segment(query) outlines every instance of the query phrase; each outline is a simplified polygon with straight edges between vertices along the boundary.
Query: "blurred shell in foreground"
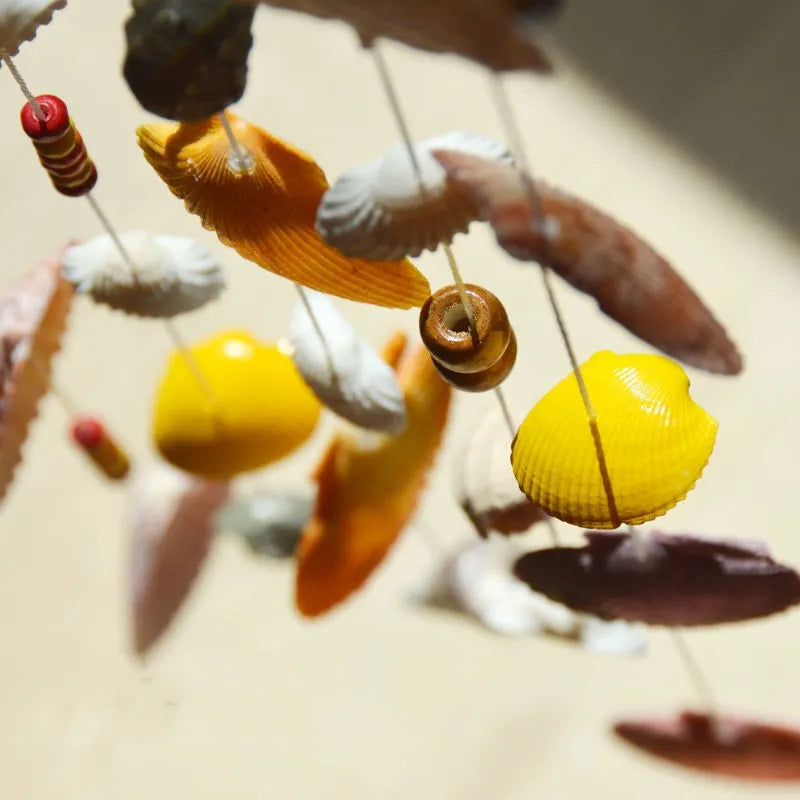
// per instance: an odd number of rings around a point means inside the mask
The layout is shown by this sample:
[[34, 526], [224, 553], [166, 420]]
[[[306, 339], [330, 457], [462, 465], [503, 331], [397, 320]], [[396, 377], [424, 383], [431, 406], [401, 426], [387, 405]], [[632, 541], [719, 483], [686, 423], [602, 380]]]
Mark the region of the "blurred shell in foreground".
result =
[[399, 434], [405, 426], [406, 412], [405, 401], [392, 369], [362, 338], [324, 295], [306, 290], [304, 300], [297, 303], [290, 322], [290, 338], [293, 350], [292, 359], [305, 380], [320, 400], [335, 413], [360, 427]]
[[102, 235], [69, 248], [63, 256], [63, 275], [81, 293], [89, 294], [94, 301], [127, 313], [145, 317], [170, 317], [199, 308], [218, 297], [225, 285], [220, 267], [202, 245], [191, 239], [137, 231], [120, 234], [120, 239], [136, 270], [132, 270], [109, 235]]
[[548, 514], [569, 523], [588, 527], [615, 528], [621, 523], [638, 524], [658, 517], [680, 502], [694, 486], [713, 452], [718, 422], [690, 398], [689, 381], [681, 367], [661, 355], [620, 355], [600, 350], [580, 367], [597, 417], [596, 422], [616, 507], [610, 509], [592, 432], [574, 373], [560, 382], [529, 412], [519, 429], [512, 448], [512, 466], [521, 490]]
[[62, 9], [67, 5], [67, 0], [0, 0], [0, 50], [4, 50], [9, 56], [16, 56], [23, 42], [32, 41], [35, 37], [39, 27], [49, 24], [56, 10]]
[[200, 122], [176, 124], [164, 123], [141, 126], [137, 131], [139, 144], [147, 159], [175, 196], [183, 200], [188, 210], [200, 217], [204, 227], [215, 231], [222, 242], [236, 250], [241, 256], [274, 273], [311, 288], [348, 299], [388, 307], [406, 308], [421, 305], [430, 293], [428, 282], [409, 261], [373, 262], [347, 258], [324, 242], [314, 228], [316, 210], [328, 184], [321, 169], [308, 155], [226, 111], [243, 160], [236, 157], [218, 116]]
[[326, 241], [349, 256], [371, 259], [395, 259], [419, 255], [424, 250], [434, 250], [441, 244], [449, 244], [456, 233], [467, 231], [469, 224], [480, 217], [480, 206], [472, 195], [454, 182], [448, 182], [445, 171], [431, 155], [434, 149], [445, 149], [474, 154], [493, 161], [510, 162], [511, 155], [505, 146], [487, 138], [463, 131], [456, 131], [413, 145], [413, 161], [405, 142], [399, 142], [387, 151], [382, 158], [356, 167], [345, 173], [325, 194], [317, 212], [316, 228]]

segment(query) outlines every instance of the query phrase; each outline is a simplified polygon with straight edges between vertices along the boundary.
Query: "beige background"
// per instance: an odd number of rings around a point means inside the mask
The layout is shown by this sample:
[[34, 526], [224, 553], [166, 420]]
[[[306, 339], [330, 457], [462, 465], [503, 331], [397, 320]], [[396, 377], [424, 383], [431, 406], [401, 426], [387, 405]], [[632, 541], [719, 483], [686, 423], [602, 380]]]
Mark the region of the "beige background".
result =
[[[632, 660], [592, 656], [551, 640], [498, 638], [449, 616], [423, 614], [402, 602], [408, 587], [433, 566], [432, 550], [471, 535], [450, 497], [449, 455], [489, 398], [459, 397], [447, 443], [415, 524], [365, 591], [331, 617], [309, 625], [292, 611], [290, 569], [250, 558], [236, 540], [220, 540], [190, 602], [167, 638], [143, 666], [127, 652], [125, 492], [102, 482], [65, 440], [66, 417], [52, 398], [44, 404], [15, 485], [0, 514], [0, 796], [11, 798], [207, 800], [215, 798], [522, 800], [528, 798], [647, 796], [737, 800], [765, 795], [763, 789], [704, 779], [647, 760], [612, 740], [608, 725], [620, 714], [669, 711], [696, 700], [666, 633], [652, 633], [648, 657]], [[788, 32], [797, 29], [797, 4], [772, 0], [756, 20], [743, 2], [593, 2], [576, 0], [559, 24], [558, 78], [508, 80], [533, 163], [540, 174], [602, 204], [632, 225], [670, 256], [725, 322], [747, 356], [747, 372], [735, 381], [692, 372], [693, 395], [721, 420], [718, 445], [706, 474], [690, 497], [659, 524], [666, 529], [765, 538], [779, 558], [800, 564], [796, 483], [800, 421], [797, 414], [798, 244], [778, 222], [797, 222], [795, 131], [788, 88], [798, 75]], [[67, 100], [101, 172], [96, 195], [120, 229], [140, 228], [196, 236], [220, 256], [230, 287], [221, 301], [178, 322], [188, 338], [242, 325], [268, 340], [284, 334], [294, 298], [291, 286], [224, 249], [166, 190], [138, 152], [132, 130], [146, 119], [121, 78], [125, 0], [74, 0], [17, 60], [36, 93], [58, 93]], [[333, 179], [349, 166], [377, 155], [398, 138], [370, 61], [346, 27], [263, 9], [258, 16], [248, 91], [237, 112], [314, 154]], [[129, 320], [80, 300], [57, 370], [58, 381], [85, 409], [101, 411], [141, 464], [149, 459], [148, 406], [170, 344], [159, 324]], [[22, 99], [4, 69], [0, 73], [4, 202], [0, 223], [3, 286], [70, 238], [100, 233], [86, 203], [55, 194], [16, 121]], [[799, 723], [797, 615], [688, 634], [726, 709]], [[566, 362], [536, 273], [499, 253], [485, 229], [455, 243], [463, 273], [504, 298], [520, 339], [520, 359], [507, 387], [517, 417], [566, 372]], [[474, 65], [386, 45], [413, 134], [420, 138], [459, 127], [500, 136], [483, 72]], [[591, 300], [558, 286], [581, 358], [597, 349], [640, 350], [642, 345], [596, 312]], [[244, 485], [292, 486], [305, 479], [333, 426], [331, 420], [292, 460], [245, 481]], [[341, 307], [376, 346], [394, 328], [415, 329], [415, 315], [340, 303]], [[419, 260], [435, 287], [449, 282], [444, 257], [434, 253]], [[769, 797], [796, 797], [796, 790], [777, 788]]]

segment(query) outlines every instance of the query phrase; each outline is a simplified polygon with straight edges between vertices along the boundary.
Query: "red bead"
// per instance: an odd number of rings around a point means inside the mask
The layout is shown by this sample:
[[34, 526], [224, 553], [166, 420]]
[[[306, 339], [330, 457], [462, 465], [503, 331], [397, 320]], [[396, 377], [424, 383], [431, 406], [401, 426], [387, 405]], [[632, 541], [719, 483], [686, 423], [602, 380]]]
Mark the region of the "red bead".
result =
[[73, 423], [71, 429], [71, 435], [76, 444], [88, 450], [97, 448], [106, 436], [106, 432], [102, 423], [94, 417], [87, 416], [76, 419]]
[[23, 129], [28, 136], [34, 140], [61, 135], [68, 127], [70, 122], [68, 109], [64, 101], [54, 95], [41, 95], [35, 98], [45, 116], [45, 120], [41, 120], [37, 117], [33, 107], [30, 103], [26, 103], [21, 112], [21, 120]]

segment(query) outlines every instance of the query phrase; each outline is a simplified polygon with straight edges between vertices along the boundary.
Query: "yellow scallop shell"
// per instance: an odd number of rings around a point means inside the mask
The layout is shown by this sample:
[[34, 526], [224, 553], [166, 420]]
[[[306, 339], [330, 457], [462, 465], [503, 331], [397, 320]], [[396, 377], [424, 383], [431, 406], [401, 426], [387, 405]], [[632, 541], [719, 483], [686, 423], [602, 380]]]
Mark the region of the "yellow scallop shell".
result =
[[172, 356], [158, 389], [154, 408], [153, 433], [155, 444], [161, 456], [179, 469], [205, 478], [228, 479], [240, 473], [261, 468], [286, 456], [303, 444], [312, 434], [320, 417], [321, 406], [298, 372], [291, 359], [273, 344], [264, 345], [246, 332], [229, 330], [191, 348], [190, 353], [208, 386], [205, 392], [179, 352]]
[[588, 419], [573, 373], [554, 387], [529, 413], [520, 428], [512, 447], [511, 464], [520, 487], [530, 499], [551, 515], [574, 525], [611, 529], [622, 523], [639, 524], [660, 516], [684, 498], [701, 475], [714, 447], [718, 422], [690, 398], [689, 379], [680, 366], [663, 356], [640, 354], [623, 356], [600, 350], [582, 365], [581, 370], [597, 415], [597, 423], [619, 519], [614, 521], [608, 505]]
[[310, 156], [226, 111], [234, 134], [249, 161], [250, 170], [245, 172], [234, 169], [230, 144], [218, 116], [197, 122], [149, 124], [137, 128], [138, 142], [145, 156], [174, 195], [183, 200], [188, 210], [200, 217], [204, 227], [215, 231], [221, 241], [245, 258], [274, 273], [308, 287], [343, 298], [388, 307], [408, 308], [422, 305], [430, 293], [429, 281], [408, 261], [368, 261], [347, 257], [324, 241], [315, 229], [317, 207], [329, 185], [322, 170]]

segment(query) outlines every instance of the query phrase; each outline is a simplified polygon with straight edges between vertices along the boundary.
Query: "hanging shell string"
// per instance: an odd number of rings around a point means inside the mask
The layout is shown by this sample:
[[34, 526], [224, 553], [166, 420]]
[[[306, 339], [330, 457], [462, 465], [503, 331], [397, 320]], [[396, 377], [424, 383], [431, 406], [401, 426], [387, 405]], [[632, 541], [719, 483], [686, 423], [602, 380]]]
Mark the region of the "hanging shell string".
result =
[[332, 355], [330, 351], [329, 344], [324, 334], [323, 327], [315, 314], [304, 287], [297, 283], [293, 283], [296, 289], [303, 305], [319, 338], [324, 350], [328, 368], [333, 380], [338, 382], [338, 376], [336, 373]]
[[[609, 515], [617, 528], [621, 522], [619, 516], [604, 450], [597, 422], [597, 415], [577, 360], [569, 333], [552, 285], [551, 273], [548, 267], [541, 265], [542, 281], [575, 377], [587, 415], [601, 478], [609, 510]], [[528, 194], [538, 219], [542, 219], [542, 209], [541, 200], [534, 185], [521, 136], [501, 78], [496, 72], [491, 74], [492, 94], [507, 141], [522, 172]]]
[[[400, 105], [394, 83], [383, 55], [377, 44], [371, 42], [366, 45], [371, 53], [385, 93], [404, 143], [422, 195], [425, 196], [425, 187], [405, 116]], [[467, 293], [457, 262], [450, 246], [445, 243], [442, 248], [446, 256], [468, 323], [472, 340], [477, 344], [479, 339], [473, 306]], [[498, 386], [495, 391], [512, 438], [516, 435], [517, 429], [510, 414], [502, 388]]]
[[719, 705], [703, 670], [691, 651], [680, 628], [671, 628], [670, 632], [674, 643], [679, 653], [682, 662], [697, 692], [701, 702], [708, 714], [712, 722], [719, 717]]
[[251, 172], [254, 167], [254, 159], [241, 144], [235, 136], [226, 112], [222, 111], [218, 115], [225, 133], [231, 147], [231, 156], [229, 160], [229, 164], [236, 172], [244, 174]]
[[6, 66], [22, 92], [37, 118], [42, 122], [46, 121], [46, 116], [44, 112], [21, 75], [11, 57], [5, 49], [0, 48], [0, 58]]

